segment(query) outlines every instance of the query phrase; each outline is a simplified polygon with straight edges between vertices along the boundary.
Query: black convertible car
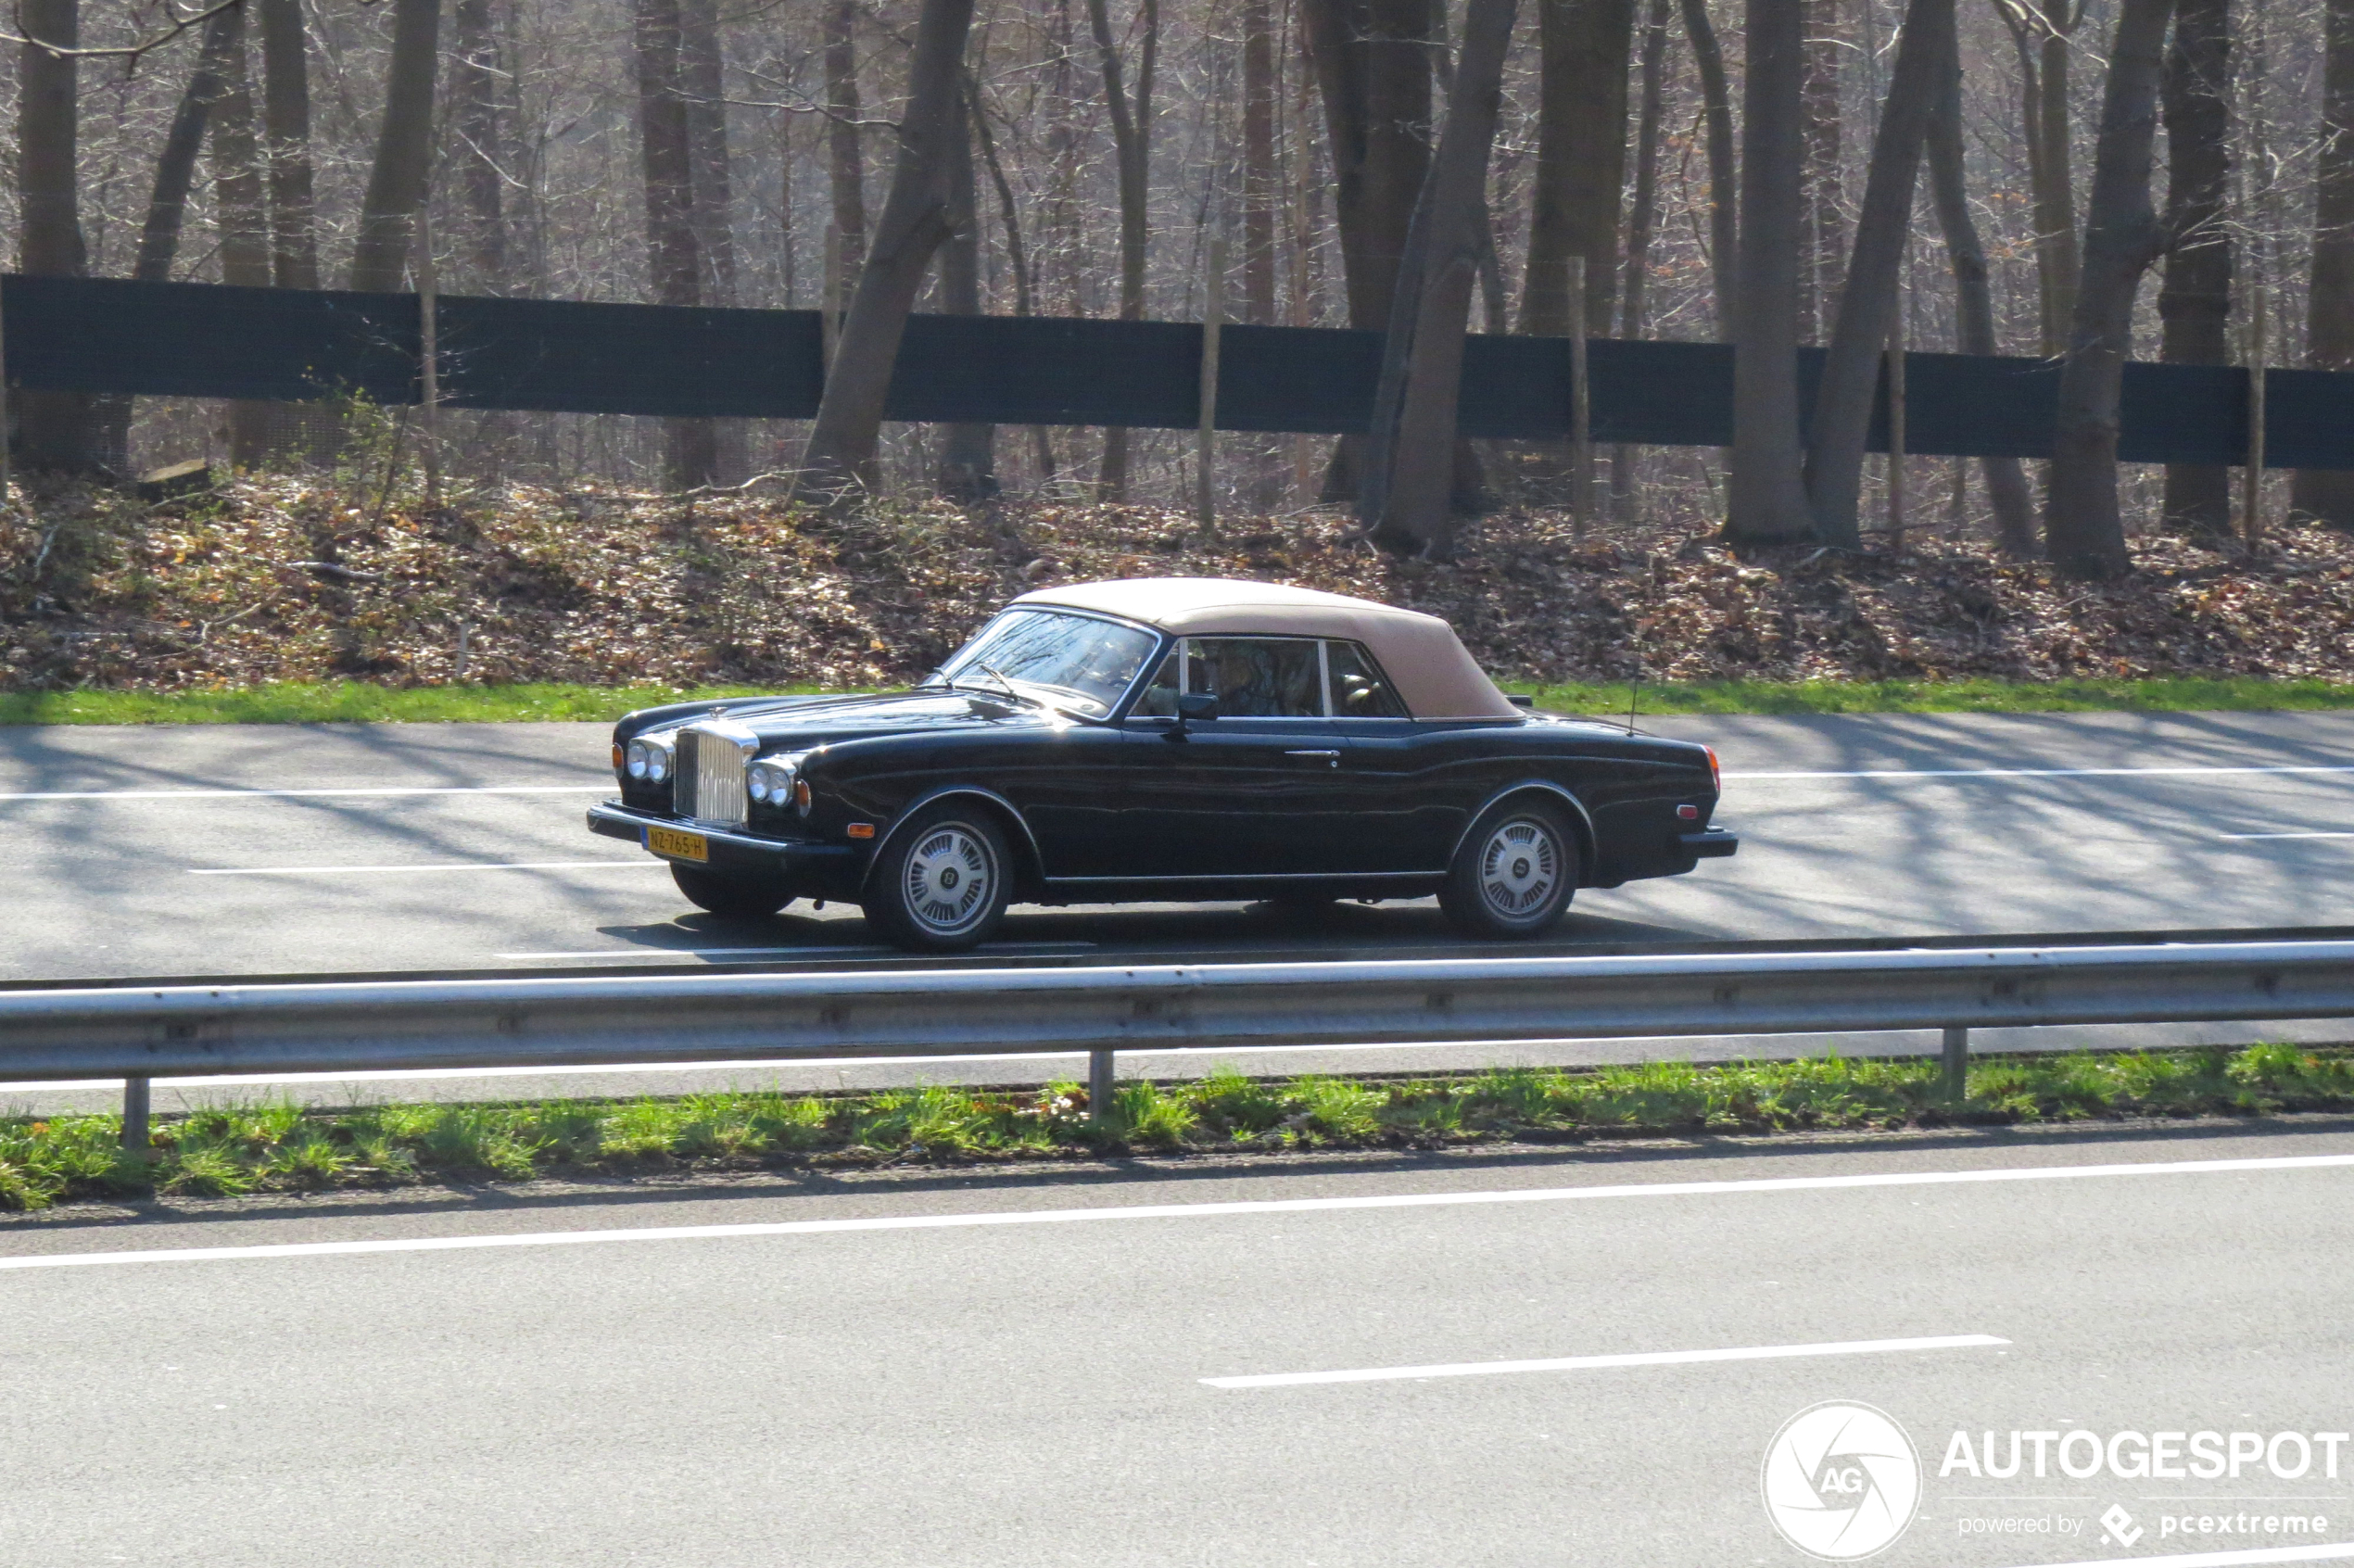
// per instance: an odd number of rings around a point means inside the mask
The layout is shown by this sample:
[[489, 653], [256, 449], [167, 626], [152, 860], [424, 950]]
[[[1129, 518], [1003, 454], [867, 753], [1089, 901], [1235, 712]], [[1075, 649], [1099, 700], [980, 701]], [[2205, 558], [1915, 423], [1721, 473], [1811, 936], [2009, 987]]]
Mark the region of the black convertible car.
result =
[[682, 894], [712, 913], [765, 917], [800, 897], [854, 901], [888, 937], [911, 949], [952, 952], [986, 940], [1010, 903], [1437, 897], [1458, 927], [1488, 939], [1535, 936], [1557, 921], [1576, 888], [1677, 874], [1737, 850], [1736, 836], [1709, 825], [1721, 790], [1710, 749], [1531, 710], [1492, 685], [1442, 620], [1351, 598], [1250, 582], [1146, 578], [1065, 587], [1023, 595], [915, 689], [881, 695], [745, 699], [642, 709], [617, 724], [612, 751], [621, 798], [590, 808], [588, 827], [668, 859]]

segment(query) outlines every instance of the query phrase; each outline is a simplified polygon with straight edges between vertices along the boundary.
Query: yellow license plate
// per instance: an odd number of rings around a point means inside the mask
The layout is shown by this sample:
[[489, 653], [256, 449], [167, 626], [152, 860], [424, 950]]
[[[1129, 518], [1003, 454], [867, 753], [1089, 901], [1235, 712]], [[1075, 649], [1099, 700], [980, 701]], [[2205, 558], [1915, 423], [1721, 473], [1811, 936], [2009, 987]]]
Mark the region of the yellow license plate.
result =
[[704, 834], [672, 829], [651, 825], [646, 828], [646, 847], [653, 853], [666, 857], [702, 863], [708, 863], [708, 840]]

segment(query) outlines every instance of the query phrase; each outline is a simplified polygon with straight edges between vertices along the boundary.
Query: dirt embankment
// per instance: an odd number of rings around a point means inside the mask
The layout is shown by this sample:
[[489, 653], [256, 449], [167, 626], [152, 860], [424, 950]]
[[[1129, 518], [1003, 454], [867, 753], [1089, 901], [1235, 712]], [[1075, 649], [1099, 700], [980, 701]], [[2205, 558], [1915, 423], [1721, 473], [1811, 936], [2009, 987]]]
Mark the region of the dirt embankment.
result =
[[455, 680], [864, 685], [919, 676], [1007, 597], [1057, 580], [1177, 575], [1257, 577], [1360, 594], [1442, 614], [1499, 677], [1545, 680], [2238, 676], [2354, 679], [2354, 540], [2316, 527], [2287, 532], [2262, 559], [2221, 555], [2163, 537], [2138, 541], [2136, 573], [2112, 585], [2073, 584], [2041, 565], [2003, 563], [1977, 545], [1925, 540], [1899, 558], [1793, 550], [1743, 562], [1688, 529], [1600, 527], [1580, 546], [1556, 513], [1506, 512], [1467, 529], [1456, 563], [1394, 563], [1348, 537], [1348, 519], [1329, 512], [1230, 521], [1206, 540], [1183, 514], [1155, 508], [1022, 504], [968, 513], [944, 504], [888, 505], [846, 525], [795, 512], [768, 496], [677, 498], [510, 487], [437, 511], [314, 477], [257, 476], [160, 505], [80, 486], [51, 489], [0, 514], [0, 689], [32, 690], [87, 686], [161, 690], [351, 677], [409, 686]]

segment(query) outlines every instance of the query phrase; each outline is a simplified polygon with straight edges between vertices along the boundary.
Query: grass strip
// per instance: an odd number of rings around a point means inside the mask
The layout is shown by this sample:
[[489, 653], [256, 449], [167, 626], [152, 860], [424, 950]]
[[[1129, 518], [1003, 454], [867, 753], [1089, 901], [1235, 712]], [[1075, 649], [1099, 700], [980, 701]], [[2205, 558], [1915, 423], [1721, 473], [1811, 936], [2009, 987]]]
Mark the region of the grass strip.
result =
[[1942, 1101], [1934, 1059], [1822, 1058], [1709, 1066], [1666, 1063], [1588, 1069], [1521, 1069], [1445, 1077], [1384, 1080], [1308, 1077], [1278, 1081], [1222, 1071], [1199, 1081], [1130, 1083], [1097, 1115], [1076, 1081], [1031, 1091], [978, 1091], [950, 1086], [821, 1096], [736, 1090], [671, 1098], [366, 1106], [310, 1111], [288, 1102], [217, 1106], [158, 1123], [152, 1164], [124, 1159], [118, 1116], [96, 1113], [0, 1119], [0, 1208], [28, 1210], [72, 1200], [147, 1193], [202, 1195], [566, 1176], [1044, 1160], [1120, 1154], [1442, 1147], [1507, 1141], [1573, 1140], [1593, 1136], [2024, 1123], [2135, 1117], [2259, 1116], [2290, 1110], [2354, 1110], [2354, 1052], [2267, 1043], [2248, 1047], [1989, 1057], [1973, 1065], [1962, 1104]]
[[1545, 685], [1507, 683], [1508, 689], [1530, 693], [1543, 709], [1620, 717], [1627, 713], [1631, 696], [1640, 714], [1804, 714], [2305, 711], [2354, 709], [2354, 684], [2234, 677], [2019, 681], [1986, 679], [1778, 682], [1740, 680], [1630, 686], [1626, 683]]
[[[1743, 680], [1640, 685], [1503, 683], [1553, 711], [1622, 717], [1633, 696], [1641, 714], [1728, 714], [2335, 710], [2354, 708], [2354, 683], [2236, 677], [2029, 681], [1990, 679], [1777, 682]], [[0, 693], [0, 725], [609, 721], [628, 710], [664, 702], [753, 694], [757, 691], [816, 692], [816, 687], [602, 687], [562, 684], [458, 685], [399, 688], [349, 681], [326, 683], [271, 683], [249, 688], [163, 692], [95, 689]]]

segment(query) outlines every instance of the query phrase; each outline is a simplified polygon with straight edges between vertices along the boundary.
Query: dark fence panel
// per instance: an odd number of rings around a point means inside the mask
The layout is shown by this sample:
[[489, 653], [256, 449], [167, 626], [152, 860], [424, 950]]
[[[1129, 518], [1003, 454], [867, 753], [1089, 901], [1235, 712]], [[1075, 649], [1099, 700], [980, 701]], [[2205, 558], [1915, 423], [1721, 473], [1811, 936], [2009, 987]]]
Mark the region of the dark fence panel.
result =
[[[416, 399], [420, 319], [415, 297], [12, 276], [5, 280], [5, 345], [9, 383], [32, 388], [293, 401], [355, 392], [388, 404]], [[816, 313], [448, 297], [438, 306], [444, 386], [451, 406], [685, 417], [809, 418], [823, 389]], [[1198, 324], [1037, 318], [915, 316], [909, 322], [885, 409], [892, 421], [1189, 427], [1197, 422]], [[1223, 332], [1218, 425], [1234, 431], [1344, 434], [1367, 427], [1380, 363], [1379, 333], [1234, 325]], [[2059, 373], [2054, 361], [1917, 352], [1908, 357], [1907, 449], [1914, 453], [2031, 458], [2048, 455]], [[1732, 440], [1732, 349], [1713, 344], [1595, 340], [1588, 346], [1595, 441], [1722, 447]], [[2235, 464], [2245, 459], [2247, 377], [2240, 368], [2132, 364], [2125, 366], [2119, 454], [2126, 461]], [[1467, 340], [1459, 423], [1467, 436], [1539, 440], [1565, 436], [1571, 404], [1567, 347], [1560, 339], [1476, 335]], [[2354, 468], [2354, 374], [2276, 370], [2268, 375], [2267, 460], [2271, 467]], [[1802, 410], [1810, 407], [1822, 354], [1801, 350]], [[1869, 440], [1885, 450], [1884, 390]]]

